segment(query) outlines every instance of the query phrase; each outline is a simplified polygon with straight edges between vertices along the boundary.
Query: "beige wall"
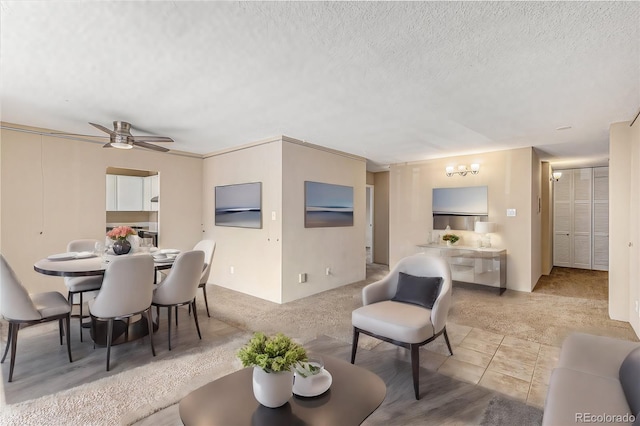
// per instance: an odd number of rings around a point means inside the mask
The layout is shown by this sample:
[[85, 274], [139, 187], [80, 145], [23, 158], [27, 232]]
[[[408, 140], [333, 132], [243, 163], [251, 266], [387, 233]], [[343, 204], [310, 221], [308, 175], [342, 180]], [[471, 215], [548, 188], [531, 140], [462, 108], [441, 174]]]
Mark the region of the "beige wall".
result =
[[[432, 227], [432, 211], [431, 207], [432, 187], [488, 186], [489, 220], [498, 223], [498, 232], [491, 237], [493, 246], [505, 248], [507, 252], [507, 285], [509, 289], [530, 292], [534, 285], [533, 277], [538, 274], [531, 265], [533, 258], [539, 259], [539, 254], [532, 254], [532, 248], [537, 245], [532, 241], [531, 232], [535, 229], [540, 232], [539, 225], [533, 224], [532, 187], [534, 154], [531, 147], [480, 154], [390, 166], [390, 265], [394, 265], [401, 258], [419, 252], [417, 245], [426, 242]], [[445, 166], [467, 165], [478, 162], [481, 167], [479, 174], [474, 175], [446, 177]], [[473, 243], [479, 237], [471, 231], [457, 231], [463, 238], [462, 243]], [[507, 208], [516, 209], [516, 217], [506, 217]], [[534, 178], [539, 182], [539, 171]]]
[[[282, 186], [283, 200], [282, 301], [286, 302], [365, 279], [366, 273], [366, 252], [365, 248], [366, 226], [366, 162], [362, 159], [290, 142], [283, 142], [283, 175]], [[354, 187], [354, 227], [323, 228], [304, 228], [304, 181], [313, 181]], [[299, 273], [307, 273], [307, 283], [298, 283]], [[326, 275], [327, 266], [331, 271], [330, 275]]]
[[541, 176], [540, 180], [541, 190], [541, 274], [545, 275], [549, 275], [553, 267], [553, 183], [550, 179], [552, 172], [549, 162], [542, 162], [541, 167]]
[[[211, 156], [204, 161], [203, 211], [205, 234], [216, 240], [216, 260], [210, 282], [251, 295], [279, 303], [293, 300], [363, 279], [365, 275], [365, 194], [366, 164], [364, 160], [295, 141], [288, 138], [278, 138]], [[354, 186], [354, 227], [332, 228], [304, 228], [304, 180]], [[263, 229], [249, 229], [214, 226], [214, 204], [213, 193], [215, 186], [248, 182], [262, 182]], [[307, 282], [300, 284], [297, 277], [301, 273], [307, 273]], [[324, 272], [328, 266], [332, 272], [328, 277]], [[233, 265], [235, 274], [229, 273]]]
[[535, 150], [531, 149], [531, 200], [530, 204], [531, 208], [531, 252], [530, 262], [531, 278], [531, 285], [528, 291], [533, 289], [541, 275], [542, 255], [542, 202], [541, 185], [542, 167], [540, 159]]
[[389, 182], [390, 172], [379, 172], [374, 174], [374, 233], [373, 256], [373, 263], [389, 265]]
[[159, 219], [160, 246], [189, 250], [201, 237], [202, 159], [138, 149], [129, 150], [103, 149], [101, 144], [49, 137], [2, 129], [0, 133], [1, 185], [2, 200], [0, 249], [30, 292], [53, 290], [66, 292], [62, 279], [38, 274], [33, 269], [34, 262], [50, 254], [64, 252], [68, 241], [79, 238], [105, 238], [105, 215], [106, 195], [105, 174], [108, 166], [159, 171], [162, 204]]
[[[279, 138], [259, 144], [213, 156], [204, 159], [203, 209], [202, 213], [205, 236], [216, 241], [215, 261], [211, 273], [209, 282], [238, 291], [275, 302], [281, 302], [282, 222], [282, 143]], [[215, 226], [214, 190], [216, 186], [262, 181], [262, 229]], [[272, 212], [275, 213], [276, 220], [272, 220]]]
[[609, 211], [610, 216], [609, 229], [609, 313], [611, 318], [629, 322], [639, 336], [640, 334], [640, 315], [636, 310], [636, 305], [640, 300], [640, 230], [639, 219], [640, 215], [640, 125], [637, 120], [632, 128], [629, 122], [611, 124], [610, 134], [609, 193], [610, 198]]

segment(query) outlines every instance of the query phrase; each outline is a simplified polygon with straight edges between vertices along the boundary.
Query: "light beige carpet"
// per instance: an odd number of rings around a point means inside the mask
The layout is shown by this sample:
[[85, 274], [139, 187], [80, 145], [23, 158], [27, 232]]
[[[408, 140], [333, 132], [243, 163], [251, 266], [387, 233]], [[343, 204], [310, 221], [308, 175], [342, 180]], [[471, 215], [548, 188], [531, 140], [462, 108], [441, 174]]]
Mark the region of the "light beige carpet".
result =
[[0, 424], [9, 426], [78, 425], [92, 426], [113, 425], [129, 425], [162, 409], [177, 402], [191, 391], [219, 377], [242, 368], [235, 355], [238, 349], [251, 337], [248, 332], [228, 341], [213, 342], [207, 347], [180, 354], [172, 359], [153, 362], [130, 370], [54, 394], [16, 404], [0, 407]]

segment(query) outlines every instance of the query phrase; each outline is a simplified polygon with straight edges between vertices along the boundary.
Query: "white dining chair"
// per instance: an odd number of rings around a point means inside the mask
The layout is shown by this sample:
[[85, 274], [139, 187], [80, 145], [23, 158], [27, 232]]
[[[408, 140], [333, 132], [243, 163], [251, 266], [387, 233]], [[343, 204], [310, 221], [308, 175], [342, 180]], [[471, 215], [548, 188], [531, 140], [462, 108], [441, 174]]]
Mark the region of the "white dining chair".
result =
[[0, 254], [0, 313], [9, 323], [7, 342], [4, 354], [0, 362], [4, 363], [10, 347], [11, 355], [8, 382], [12, 382], [14, 370], [17, 346], [18, 332], [21, 326], [28, 326], [58, 320], [59, 326], [60, 343], [62, 346], [63, 328], [63, 320], [66, 324], [66, 338], [69, 361], [72, 362], [70, 343], [70, 316], [71, 308], [64, 296], [58, 292], [47, 292], [30, 295], [24, 287], [2, 254]]
[[195, 298], [202, 273], [204, 265], [204, 252], [199, 250], [195, 250], [182, 253], [177, 256], [170, 271], [167, 276], [155, 289], [153, 296], [152, 304], [157, 307], [158, 317], [158, 321], [160, 316], [160, 307], [166, 307], [168, 314], [168, 342], [169, 350], [171, 350], [171, 324], [172, 308], [176, 308], [183, 305], [188, 305], [192, 307], [194, 320], [200, 340], [201, 336], [195, 305]]
[[207, 240], [202, 240], [196, 244], [193, 250], [200, 250], [204, 252], [204, 260], [205, 258], [204, 268], [201, 275], [198, 287], [202, 289], [206, 308], [207, 316], [210, 317], [206, 287], [211, 270], [212, 262], [216, 246], [216, 242], [213, 240], [209, 240], [205, 239]]
[[[80, 341], [83, 342], [83, 319], [88, 317], [83, 315], [83, 304], [84, 306], [83, 294], [87, 292], [91, 292], [99, 290], [102, 284], [103, 276], [85, 276], [83, 277], [65, 277], [64, 282], [68, 292], [68, 301], [71, 307], [75, 306], [79, 306], [79, 314], [71, 317], [78, 317], [80, 324]], [[101, 242], [96, 239], [79, 239], [68, 242], [67, 249], [68, 252], [78, 252], [87, 251], [94, 252], [97, 243]], [[78, 303], [73, 303], [76, 295], [80, 298]]]
[[147, 319], [148, 332], [153, 356], [155, 356], [155, 350], [153, 342], [153, 327], [150, 309], [153, 295], [154, 283], [154, 265], [153, 258], [149, 255], [136, 255], [134, 256], [123, 256], [116, 258], [109, 263], [105, 272], [101, 289], [96, 298], [89, 302], [89, 310], [93, 321], [107, 321], [107, 353], [106, 370], [110, 371], [110, 356], [113, 333], [114, 320], [126, 320], [135, 315], [145, 315]]

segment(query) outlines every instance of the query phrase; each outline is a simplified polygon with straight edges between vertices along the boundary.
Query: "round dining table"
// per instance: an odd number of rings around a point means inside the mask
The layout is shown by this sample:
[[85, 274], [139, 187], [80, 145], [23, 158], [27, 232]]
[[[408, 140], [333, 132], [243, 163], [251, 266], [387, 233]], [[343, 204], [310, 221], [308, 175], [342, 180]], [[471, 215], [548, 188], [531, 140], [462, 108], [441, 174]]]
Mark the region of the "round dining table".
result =
[[[66, 277], [74, 277], [89, 276], [104, 275], [106, 269], [108, 265], [108, 260], [115, 258], [115, 256], [107, 255], [107, 261], [103, 261], [102, 257], [96, 256], [85, 258], [77, 258], [65, 260], [52, 260], [48, 258], [41, 259], [34, 264], [34, 270], [42, 274], [46, 275]], [[156, 271], [170, 269], [174, 263], [170, 262], [160, 262], [154, 261], [154, 266]], [[142, 255], [147, 253], [138, 253]], [[137, 253], [131, 255], [139, 255]]]
[[[45, 258], [35, 262], [34, 267], [35, 271], [45, 275], [64, 277], [75, 277], [104, 275], [109, 261], [117, 256], [108, 254], [104, 260], [99, 256], [93, 256], [85, 258], [76, 258], [70, 257], [63, 260], [49, 258]], [[133, 322], [123, 321], [114, 321], [112, 345], [115, 345], [143, 337], [148, 334], [146, 319], [141, 318]], [[96, 344], [106, 346], [107, 338], [107, 325], [105, 321], [98, 321], [92, 317], [89, 327], [91, 336]], [[170, 269], [174, 263], [169, 261], [158, 262], [154, 260], [155, 271]], [[153, 322], [155, 332], [158, 327], [157, 317]], [[125, 256], [145, 255], [149, 253], [133, 253]]]

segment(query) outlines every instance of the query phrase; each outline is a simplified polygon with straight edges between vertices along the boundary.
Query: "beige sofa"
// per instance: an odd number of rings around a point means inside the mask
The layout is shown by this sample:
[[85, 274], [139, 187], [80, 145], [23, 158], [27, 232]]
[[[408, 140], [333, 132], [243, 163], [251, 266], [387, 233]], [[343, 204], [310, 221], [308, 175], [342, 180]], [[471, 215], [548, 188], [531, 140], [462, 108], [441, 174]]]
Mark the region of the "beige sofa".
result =
[[553, 370], [545, 403], [542, 426], [549, 426], [579, 424], [629, 424], [640, 425], [640, 379], [640, 343], [581, 333], [574, 333], [566, 338], [562, 346], [558, 367]]

